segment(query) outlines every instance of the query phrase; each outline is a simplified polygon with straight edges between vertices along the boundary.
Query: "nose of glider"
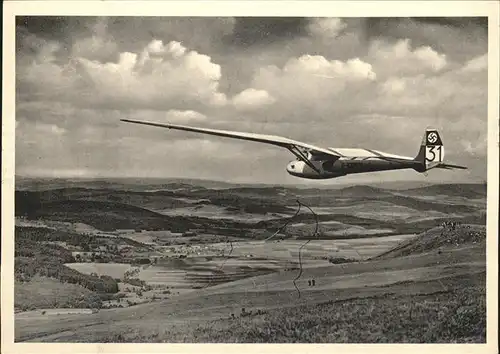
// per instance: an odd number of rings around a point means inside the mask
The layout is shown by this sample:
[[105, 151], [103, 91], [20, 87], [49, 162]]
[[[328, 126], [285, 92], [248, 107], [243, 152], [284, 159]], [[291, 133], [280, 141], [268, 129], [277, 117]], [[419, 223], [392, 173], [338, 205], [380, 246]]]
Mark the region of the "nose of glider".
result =
[[287, 172], [292, 175], [298, 175], [303, 173], [305, 163], [301, 161], [291, 161], [287, 166]]

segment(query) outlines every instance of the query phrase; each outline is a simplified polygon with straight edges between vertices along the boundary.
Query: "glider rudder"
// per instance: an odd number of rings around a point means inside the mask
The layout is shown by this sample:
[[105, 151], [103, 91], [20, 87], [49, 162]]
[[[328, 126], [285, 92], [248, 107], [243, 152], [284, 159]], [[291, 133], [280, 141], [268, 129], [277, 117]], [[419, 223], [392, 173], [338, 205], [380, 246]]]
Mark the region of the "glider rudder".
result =
[[415, 169], [419, 172], [424, 172], [430, 169], [434, 168], [443, 163], [444, 157], [444, 147], [439, 133], [437, 129], [427, 128], [422, 140], [419, 152], [414, 161], [420, 162], [420, 166]]

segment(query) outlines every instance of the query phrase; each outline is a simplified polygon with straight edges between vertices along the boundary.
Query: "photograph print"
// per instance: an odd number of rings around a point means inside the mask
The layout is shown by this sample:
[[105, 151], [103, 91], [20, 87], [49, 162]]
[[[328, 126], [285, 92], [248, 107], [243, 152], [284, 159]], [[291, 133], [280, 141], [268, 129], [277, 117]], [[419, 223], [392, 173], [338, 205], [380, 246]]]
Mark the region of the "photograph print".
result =
[[14, 316], [15, 342], [86, 343], [486, 343], [486, 241], [488, 117], [488, 17], [221, 17], [15, 16], [15, 203]]

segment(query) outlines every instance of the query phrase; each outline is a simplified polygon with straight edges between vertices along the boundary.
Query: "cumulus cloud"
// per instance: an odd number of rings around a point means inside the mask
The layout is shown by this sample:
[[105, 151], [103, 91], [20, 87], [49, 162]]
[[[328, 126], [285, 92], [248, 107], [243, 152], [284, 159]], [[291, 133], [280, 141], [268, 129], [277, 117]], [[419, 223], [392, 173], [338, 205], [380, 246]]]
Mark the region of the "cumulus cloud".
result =
[[96, 36], [92, 36], [83, 39], [77, 42], [73, 45], [72, 52], [75, 55], [79, 57], [83, 57], [88, 59], [101, 61], [112, 56], [116, 53], [117, 47], [113, 41], [104, 39], [100, 37]]
[[388, 42], [381, 40], [377, 40], [372, 43], [369, 52], [369, 57], [372, 61], [377, 73], [384, 75], [411, 75], [430, 72], [439, 72], [447, 66], [447, 62], [446, 55], [437, 52], [428, 46], [423, 46], [413, 49], [409, 39], [400, 40], [395, 43]]
[[213, 63], [209, 56], [188, 49], [178, 42], [172, 41], [166, 44], [158, 40], [152, 40], [140, 53], [124, 52], [120, 53], [116, 62], [103, 63], [83, 57], [75, 57], [69, 62], [63, 65], [55, 60], [54, 52], [59, 48], [55, 45], [46, 45], [41, 58], [33, 61], [19, 72], [18, 79], [21, 85], [28, 86], [37, 95], [49, 100], [66, 100], [78, 103], [98, 105], [120, 109], [130, 107], [152, 107], [160, 109], [192, 105], [224, 106], [227, 102], [226, 95], [218, 90], [221, 73], [220, 65]]
[[195, 111], [190, 110], [184, 111], [175, 110], [171, 110], [167, 112], [167, 119], [177, 120], [182, 121], [189, 121], [193, 120], [200, 121], [204, 120], [207, 118], [205, 115]]
[[[70, 92], [75, 82], [75, 78], [70, 74], [65, 73], [64, 68], [57, 63], [57, 53], [61, 48], [61, 44], [53, 41], [48, 41], [40, 40], [35, 42], [38, 47], [34, 56], [31, 57], [29, 63], [25, 64], [23, 59], [20, 59], [21, 63], [18, 63], [18, 67], [16, 75], [17, 84], [16, 86], [21, 98], [25, 95], [31, 98], [36, 97], [60, 97]], [[32, 42], [30, 36], [26, 41]]]
[[302, 105], [309, 107], [314, 106], [322, 106], [336, 100], [337, 95], [370, 83], [376, 79], [376, 75], [370, 64], [356, 58], [345, 61], [329, 60], [322, 56], [303, 55], [297, 58], [290, 58], [282, 68], [275, 66], [269, 66], [261, 68], [254, 77], [252, 84], [256, 89], [264, 90], [284, 105], [279, 108], [285, 112], [292, 108]]
[[329, 61], [325, 57], [318, 55], [304, 55], [298, 58], [293, 58], [288, 61], [283, 68], [283, 72], [293, 75], [310, 74], [329, 75], [333, 78], [345, 78], [346, 80], [367, 79], [373, 80], [376, 76], [372, 69], [371, 65], [360, 60], [359, 58], [351, 59], [345, 62], [334, 60]]
[[176, 123], [180, 124], [195, 123], [204, 122], [207, 118], [207, 116], [199, 112], [191, 110], [170, 110], [165, 112], [156, 110], [132, 110], [125, 114], [128, 118], [138, 120], [151, 121], [155, 121], [161, 123]]
[[478, 72], [486, 70], [488, 65], [488, 56], [489, 55], [486, 54], [479, 56], [472, 59], [467, 62], [462, 69], [465, 72]]
[[[448, 117], [462, 114], [466, 111], [474, 110], [479, 114], [485, 113], [485, 109], [480, 102], [485, 102], [487, 95], [487, 76], [478, 76], [475, 70], [469, 69], [481, 60], [472, 60], [472, 66], [470, 61], [462, 66], [448, 71], [439, 75], [430, 75], [422, 74], [402, 76], [398, 78], [391, 77], [380, 86], [379, 94], [376, 101], [371, 104], [371, 109], [381, 109], [393, 112], [402, 111], [420, 113], [424, 112]], [[398, 100], [394, 101], [394, 93], [399, 93]]]
[[343, 20], [339, 18], [316, 18], [312, 19], [308, 26], [308, 30], [312, 36], [316, 36], [330, 38], [334, 38], [338, 36], [347, 26]]
[[74, 57], [83, 57], [92, 60], [105, 61], [113, 57], [118, 51], [118, 46], [111, 36], [110, 37], [107, 30], [108, 24], [108, 20], [105, 18], [99, 18], [91, 27], [92, 35], [77, 39], [73, 44], [71, 48], [71, 52]]
[[232, 98], [232, 102], [237, 110], [250, 110], [254, 109], [274, 103], [276, 101], [267, 91], [263, 90], [258, 90], [250, 88], [243, 91], [236, 95]]
[[380, 89], [385, 93], [390, 94], [403, 94], [406, 87], [406, 82], [404, 79], [391, 77], [384, 82], [380, 85]]
[[221, 69], [219, 65], [212, 62], [210, 57], [193, 51], [188, 51], [180, 42], [170, 42], [165, 45], [160, 41], [153, 41], [140, 53], [121, 53], [117, 63], [107, 63], [103, 64], [81, 58], [79, 59], [80, 69], [83, 75], [90, 79], [97, 96], [102, 99], [115, 101], [126, 105], [127, 102], [134, 102], [162, 107], [174, 106], [176, 100], [183, 101], [189, 101], [211, 105], [223, 105], [227, 102], [225, 95], [218, 91], [218, 81], [221, 76]]

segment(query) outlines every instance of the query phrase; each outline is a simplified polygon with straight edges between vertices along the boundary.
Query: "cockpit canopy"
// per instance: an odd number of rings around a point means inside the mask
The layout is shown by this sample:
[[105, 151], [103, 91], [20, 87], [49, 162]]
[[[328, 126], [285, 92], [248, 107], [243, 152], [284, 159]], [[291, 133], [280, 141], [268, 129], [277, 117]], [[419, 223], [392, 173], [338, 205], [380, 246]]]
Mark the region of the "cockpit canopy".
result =
[[[304, 150], [303, 153], [307, 158], [308, 160], [313, 161], [332, 160], [332, 155], [326, 154], [326, 153], [310, 151]], [[300, 161], [301, 160], [300, 158], [296, 158], [296, 161]]]

